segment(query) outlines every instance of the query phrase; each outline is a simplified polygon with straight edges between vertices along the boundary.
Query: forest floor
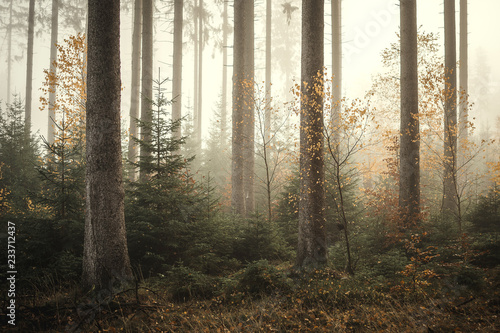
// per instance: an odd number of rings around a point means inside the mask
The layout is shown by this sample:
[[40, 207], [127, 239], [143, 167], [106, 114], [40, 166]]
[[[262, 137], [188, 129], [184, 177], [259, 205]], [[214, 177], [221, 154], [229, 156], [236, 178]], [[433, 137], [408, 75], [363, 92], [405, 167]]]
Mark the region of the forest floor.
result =
[[104, 297], [89, 298], [76, 287], [55, 288], [51, 291], [26, 298], [19, 298], [18, 317], [15, 328], [2, 322], [2, 331], [37, 332], [259, 332], [500, 332], [500, 290], [497, 282], [487, 278], [485, 287], [476, 292], [459, 287], [456, 291], [434, 284], [435, 289], [410, 288], [406, 289], [381, 287], [372, 282], [364, 283], [358, 278], [332, 278], [324, 276], [320, 279], [301, 281], [299, 286], [288, 293], [278, 290], [267, 293], [251, 294], [235, 291], [205, 299], [193, 297], [183, 301], [173, 301], [172, 294], [166, 289], [147, 281], [127, 290]]

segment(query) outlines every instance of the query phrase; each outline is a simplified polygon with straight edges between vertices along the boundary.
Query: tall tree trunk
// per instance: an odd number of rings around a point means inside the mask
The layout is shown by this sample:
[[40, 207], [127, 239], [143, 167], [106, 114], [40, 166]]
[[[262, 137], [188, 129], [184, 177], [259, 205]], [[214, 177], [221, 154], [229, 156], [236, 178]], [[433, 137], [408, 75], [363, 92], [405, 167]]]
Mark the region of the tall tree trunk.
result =
[[224, 1], [223, 22], [223, 26], [222, 30], [223, 38], [222, 52], [223, 60], [222, 79], [222, 83], [221, 120], [221, 143], [224, 148], [226, 144], [227, 122], [227, 64], [228, 54], [227, 50], [228, 34], [228, 1]]
[[32, 94], [33, 60], [34, 29], [35, 0], [30, 0], [29, 3], [28, 26], [28, 33], [27, 56], [26, 85], [26, 90], [25, 94], [26, 98], [25, 107], [25, 131], [29, 136], [31, 129], [31, 116]]
[[[152, 95], [153, 77], [152, 73], [153, 53], [153, 0], [143, 0], [143, 16], [142, 39], [142, 85], [141, 116], [141, 120], [143, 123], [150, 124], [152, 120]], [[145, 142], [151, 142], [151, 132], [148, 126], [141, 128], [141, 140]], [[152, 153], [142, 146], [140, 153], [141, 159], [147, 159]], [[142, 169], [140, 171], [140, 180], [144, 182], [147, 178], [146, 170]]]
[[457, 212], [456, 177], [457, 149], [457, 102], [456, 79], [456, 40], [455, 17], [455, 0], [444, 0], [444, 19], [445, 41], [445, 79], [446, 85], [445, 94], [444, 117], [444, 175], [443, 198], [443, 212], [455, 214]]
[[265, 115], [264, 132], [266, 140], [270, 134], [271, 128], [271, 73], [272, 71], [271, 64], [272, 48], [271, 50], [272, 42], [272, 11], [271, 0], [266, 0], [266, 47], [265, 70], [265, 96], [266, 100], [265, 111]]
[[203, 30], [204, 26], [203, 22], [204, 18], [203, 0], [199, 0], [199, 13], [198, 17], [199, 21], [198, 28], [199, 29], [198, 34], [198, 53], [199, 51], [198, 60], [198, 75], [199, 73], [197, 84], [198, 82], [198, 95], [197, 126], [196, 124], [197, 130], [196, 135], [197, 141], [198, 151], [201, 151], [202, 143], [202, 120], [203, 98], [203, 89], [202, 91], [203, 83], [203, 57], [204, 41], [204, 37]]
[[[172, 105], [172, 121], [179, 121], [182, 117], [182, 46], [183, 6], [183, 0], [174, 0], [174, 39], [173, 66], [172, 85], [173, 97], [174, 99]], [[180, 140], [182, 135], [180, 126], [175, 130], [174, 137], [176, 140]]]
[[9, 16], [8, 35], [8, 39], [7, 46], [8, 50], [7, 61], [7, 100], [6, 98], [7, 104], [10, 104], [11, 92], [11, 83], [12, 61], [12, 43], [13, 23], [12, 19], [13, 15], [13, 0], [10, 1], [9, 10]]
[[232, 123], [233, 127], [232, 144], [232, 206], [234, 211], [240, 215], [247, 216], [253, 211], [254, 199], [253, 185], [254, 161], [254, 152], [253, 148], [254, 142], [253, 86], [254, 68], [254, 0], [236, 0], [234, 4], [234, 37], [233, 68], [233, 110]]
[[331, 0], [331, 10], [332, 20], [331, 24], [332, 28], [332, 68], [333, 82], [332, 92], [333, 98], [331, 120], [335, 143], [337, 146], [340, 140], [338, 127], [340, 123], [341, 102], [342, 86], [342, 32], [341, 9], [341, 0]]
[[[267, 149], [267, 142], [271, 136], [271, 109], [272, 111], [271, 102], [271, 76], [272, 68], [271, 70], [272, 44], [272, 9], [271, 0], [266, 0], [266, 44], [265, 67], [265, 100], [264, 125], [262, 138], [264, 155], [263, 157], [266, 174], [266, 193], [268, 216], [268, 221], [271, 221], [272, 217], [271, 180], [270, 168], [269, 164], [270, 160], [270, 149]], [[258, 125], [262, 127], [262, 124]]]
[[240, 215], [244, 215], [245, 211], [243, 184], [243, 171], [244, 166], [243, 151], [243, 120], [242, 99], [244, 92], [244, 86], [242, 81], [244, 80], [244, 71], [243, 67], [244, 63], [245, 44], [243, 39], [244, 37], [244, 22], [245, 18], [244, 7], [244, 0], [234, 0], [234, 30], [233, 34], [234, 38], [233, 45], [233, 75], [232, 112], [232, 166], [231, 183], [232, 187], [231, 196], [231, 205], [234, 212]]
[[[132, 74], [131, 89], [131, 100], [129, 117], [130, 121], [130, 135], [128, 149], [128, 160], [135, 164], [137, 157], [137, 143], [131, 138], [138, 138], [138, 133], [137, 120], [139, 116], [140, 102], [140, 91], [141, 59], [141, 39], [142, 17], [142, 0], [135, 0], [134, 3], [133, 25], [132, 44], [132, 57], [131, 70]], [[130, 180], [134, 181], [136, 177], [135, 168], [131, 167], [128, 175]]]
[[324, 55], [324, 0], [302, 0], [302, 36], [301, 69], [300, 144], [300, 189], [299, 212], [298, 244], [296, 265], [299, 270], [311, 267], [321, 267], [327, 263], [327, 250], [324, 211], [325, 207], [323, 139], [323, 88], [324, 84], [323, 77]]
[[[53, 65], [57, 59], [57, 47], [56, 47], [58, 35], [58, 27], [59, 5], [59, 0], [52, 0], [52, 11], [51, 34], [50, 61], [50, 69], [56, 76], [57, 68]], [[49, 92], [48, 119], [48, 138], [47, 140], [49, 144], [54, 143], [55, 129], [55, 112], [56, 104], [55, 106], [56, 96], [56, 87], [55, 84]]]
[[198, 98], [199, 97], [198, 92], [198, 82], [199, 76], [198, 72], [199, 60], [198, 61], [199, 53], [198, 49], [199, 47], [199, 43], [198, 41], [200, 37], [198, 28], [199, 20], [198, 18], [200, 14], [198, 4], [198, 0], [195, 0], [193, 9], [194, 27], [194, 34], [193, 32], [194, 40], [194, 73], [193, 71], [194, 76], [193, 83], [194, 83], [193, 114], [193, 127], [195, 138], [196, 138], [199, 131], [198, 126], [198, 109], [199, 105]]
[[127, 246], [124, 212], [124, 192], [122, 180], [122, 168], [120, 118], [121, 85], [120, 76], [120, 0], [103, 1], [99, 0], [88, 0], [89, 19], [88, 50], [88, 94], [87, 98], [86, 155], [87, 159], [86, 172], [86, 211], [83, 268], [83, 284], [87, 289], [95, 286], [97, 290], [112, 290], [117, 284], [130, 280], [132, 276]]
[[468, 137], [468, 129], [467, 125], [468, 119], [468, 112], [467, 108], [468, 100], [468, 27], [468, 9], [467, 0], [460, 0], [460, 67], [459, 80], [460, 90], [463, 95], [461, 99], [459, 117], [460, 131], [459, 129], [460, 147], [460, 156], [464, 155], [463, 149], [467, 143]]
[[400, 134], [400, 173], [399, 196], [399, 204], [401, 212], [401, 218], [405, 227], [417, 222], [420, 211], [420, 157], [419, 150], [420, 146], [418, 108], [418, 82], [417, 47], [417, 17], [416, 0], [400, 0], [400, 38], [401, 80], [400, 91], [401, 95]]
[[347, 257], [346, 264], [346, 272], [351, 275], [354, 275], [354, 269], [352, 261], [350, 240], [349, 237], [349, 227], [348, 220], [345, 213], [344, 190], [342, 186], [343, 182], [340, 164], [340, 128], [342, 80], [342, 32], [341, 9], [341, 0], [331, 0], [331, 24], [332, 46], [332, 94], [331, 102], [330, 131], [328, 131], [333, 144], [329, 143], [330, 154], [334, 154], [335, 181], [336, 191], [339, 201], [337, 206], [337, 210], [343, 222], [343, 231], [346, 247], [346, 253]]
[[254, 210], [254, 174], [255, 164], [254, 141], [255, 136], [254, 115], [254, 38], [254, 0], [244, 0], [245, 4], [245, 35], [244, 39], [245, 47], [245, 53], [244, 74], [246, 86], [246, 92], [244, 96], [243, 115], [244, 146], [243, 147], [244, 169], [244, 185], [245, 207], [245, 213], [248, 218]]

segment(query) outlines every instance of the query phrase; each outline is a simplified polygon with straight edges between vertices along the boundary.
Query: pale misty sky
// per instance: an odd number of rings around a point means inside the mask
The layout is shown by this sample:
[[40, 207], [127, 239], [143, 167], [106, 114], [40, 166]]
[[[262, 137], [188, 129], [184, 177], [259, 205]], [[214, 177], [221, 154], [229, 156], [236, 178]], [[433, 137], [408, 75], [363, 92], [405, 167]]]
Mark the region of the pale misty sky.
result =
[[[399, 29], [399, 0], [344, 0], [342, 4], [343, 38], [343, 93], [350, 98], [361, 97], [370, 88], [372, 76], [383, 69], [380, 67], [381, 51], [397, 40], [396, 33]], [[473, 78], [478, 76], [478, 68], [483, 66], [489, 74], [487, 97], [489, 110], [477, 115], [477, 126], [491, 124], [491, 117], [500, 117], [500, 61], [500, 45], [496, 38], [500, 30], [497, 15], [500, 10], [500, 0], [469, 0], [469, 65], [470, 91], [474, 91]], [[222, 59], [219, 52], [212, 52], [213, 48], [209, 46], [204, 55], [204, 116], [204, 138], [208, 135], [208, 125], [213, 118], [212, 114], [220, 97]], [[46, 112], [38, 110], [41, 83], [43, 79], [42, 69], [49, 66], [49, 31], [42, 36], [35, 39], [35, 57], [33, 87], [33, 130], [40, 130], [40, 134], [46, 135], [47, 117]], [[131, 13], [122, 15], [122, 84], [124, 88], [122, 98], [122, 116], [128, 119], [130, 82], [131, 24]], [[418, 24], [423, 31], [443, 34], [443, 0], [417, 0]], [[158, 28], [155, 62], [154, 74], [158, 72], [157, 68], [162, 67], [162, 76], [171, 76], [171, 68], [165, 62], [171, 61], [171, 34], [168, 25], [164, 24]], [[184, 49], [183, 85], [184, 107], [192, 96], [192, 47], [188, 46]], [[24, 99], [24, 88], [26, 60], [24, 59], [14, 64], [12, 91], [19, 93]], [[0, 42], [2, 62], [0, 69], [0, 99], [5, 100], [6, 88], [6, 40], [3, 35]], [[68, 29], [60, 29], [59, 41], [74, 33]], [[328, 46], [324, 61], [328, 67], [332, 63]], [[329, 16], [331, 2], [327, 0], [325, 4], [325, 14]], [[221, 15], [214, 11], [214, 24], [217, 25]], [[457, 0], [457, 39], [459, 19], [458, 10], [460, 1]], [[286, 0], [277, 0], [273, 6], [279, 6]], [[292, 0], [293, 5], [300, 7], [299, 0]], [[231, 82], [231, 66], [228, 71], [230, 86]], [[18, 36], [18, 40], [24, 42], [25, 36]], [[264, 21], [265, 17], [257, 17], [257, 21]], [[474, 101], [484, 96], [472, 96]], [[21, 50], [13, 55], [24, 55]], [[296, 68], [296, 75], [300, 75], [300, 69]], [[255, 9], [257, 15], [263, 11]], [[233, 43], [231, 34], [229, 43]], [[273, 58], [273, 63], [280, 60]], [[327, 33], [331, 27], [326, 26]], [[324, 19], [329, 23], [329, 17]], [[186, 35], [183, 40], [187, 42]]]
[[[356, 92], [361, 93], [369, 87], [370, 83], [369, 76], [380, 69], [380, 51], [396, 40], [396, 33], [399, 29], [399, 10], [398, 1], [390, 0], [344, 0], [343, 4], [344, 50], [344, 74], [346, 93]], [[498, 85], [498, 74], [500, 74], [500, 65], [497, 60], [500, 55], [500, 44], [494, 39], [500, 30], [497, 19], [494, 13], [500, 10], [500, 0], [469, 0], [469, 76], [472, 77], [477, 68], [478, 52], [485, 51], [484, 58], [492, 69], [492, 80]], [[417, 23], [422, 31], [437, 33], [443, 38], [443, 28], [444, 24], [442, 0], [417, 0], [417, 7], [418, 16]], [[459, 59], [458, 48], [459, 0], [456, 0], [457, 20], [457, 60]]]

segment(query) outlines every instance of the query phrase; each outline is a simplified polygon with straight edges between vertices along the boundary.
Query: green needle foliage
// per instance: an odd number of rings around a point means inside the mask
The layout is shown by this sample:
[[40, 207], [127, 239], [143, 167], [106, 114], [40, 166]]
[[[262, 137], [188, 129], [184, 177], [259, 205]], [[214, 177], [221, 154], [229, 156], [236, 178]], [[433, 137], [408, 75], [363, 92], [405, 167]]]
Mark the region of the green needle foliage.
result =
[[170, 103], [165, 96], [163, 86], [167, 80], [154, 80], [156, 95], [151, 104], [152, 123], [138, 120], [138, 127], [143, 131], [151, 133], [151, 140], [146, 141], [133, 137], [141, 150], [150, 152], [132, 165], [137, 169], [144, 170], [148, 176], [146, 180], [140, 180], [129, 183], [126, 204], [126, 214], [129, 248], [132, 260], [136, 263], [140, 262], [143, 269], [153, 272], [162, 271], [162, 265], [172, 265], [182, 258], [182, 252], [194, 230], [197, 221], [205, 217], [213, 208], [206, 206], [208, 201], [204, 197], [206, 192], [200, 185], [196, 183], [188, 167], [193, 157], [185, 158], [179, 154], [181, 146], [185, 141], [185, 137], [177, 139], [173, 134], [181, 124], [180, 120], [172, 121], [166, 108]]
[[68, 122], [63, 121], [59, 124], [55, 123], [57, 129], [54, 143], [50, 143], [43, 137], [43, 141], [46, 151], [46, 163], [37, 168], [43, 183], [44, 189], [40, 196], [40, 201], [51, 209], [52, 215], [57, 219], [72, 219], [83, 221], [84, 216], [85, 194], [85, 142], [75, 139]]
[[0, 105], [0, 218], [20, 218], [21, 216], [28, 217], [32, 209], [33, 197], [38, 190], [40, 185], [35, 167], [39, 164], [38, 157], [38, 143], [36, 139], [25, 131], [24, 110], [24, 106], [18, 98], [11, 104], [7, 105], [5, 112], [2, 112]]

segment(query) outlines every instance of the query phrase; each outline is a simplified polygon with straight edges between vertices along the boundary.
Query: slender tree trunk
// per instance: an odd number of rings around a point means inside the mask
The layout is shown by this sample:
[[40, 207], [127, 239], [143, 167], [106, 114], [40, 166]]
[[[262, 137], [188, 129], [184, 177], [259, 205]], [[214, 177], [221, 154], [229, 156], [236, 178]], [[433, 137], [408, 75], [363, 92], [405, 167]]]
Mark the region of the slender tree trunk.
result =
[[464, 155], [463, 151], [468, 139], [468, 129], [467, 125], [468, 119], [468, 113], [467, 109], [468, 99], [468, 30], [468, 9], [467, 0], [460, 0], [460, 65], [459, 82], [461, 94], [463, 94], [461, 97], [459, 118], [460, 128], [459, 132], [460, 144], [460, 156]]
[[198, 59], [199, 55], [199, 43], [198, 41], [200, 37], [199, 34], [198, 25], [199, 23], [198, 18], [200, 14], [198, 4], [198, 0], [195, 0], [194, 3], [193, 13], [194, 19], [194, 42], [194, 73], [193, 71], [194, 76], [193, 83], [194, 81], [193, 116], [193, 126], [194, 134], [197, 138], [197, 133], [199, 132], [198, 125], [198, 109], [199, 105], [198, 98], [199, 96], [198, 91], [199, 67], [198, 69], [199, 63]]
[[332, 20], [331, 24], [332, 28], [332, 68], [333, 82], [332, 92], [333, 98], [331, 120], [335, 145], [338, 146], [340, 139], [339, 134], [340, 132], [338, 128], [340, 121], [341, 106], [340, 104], [342, 96], [342, 44], [342, 32], [341, 9], [341, 0], [331, 0], [331, 6]]
[[352, 261], [350, 240], [349, 237], [349, 227], [348, 220], [346, 214], [346, 206], [344, 200], [344, 193], [342, 185], [342, 179], [339, 160], [337, 160], [335, 167], [335, 175], [336, 183], [338, 190], [338, 195], [340, 202], [337, 209], [342, 220], [343, 224], [343, 228], [344, 238], [346, 246], [346, 253], [347, 257], [346, 266], [346, 272], [351, 275], [354, 275], [354, 266]]
[[197, 19], [198, 21], [198, 36], [197, 40], [198, 44], [198, 49], [197, 47], [198, 54], [197, 58], [198, 62], [198, 66], [197, 70], [198, 76], [196, 81], [197, 87], [197, 106], [196, 127], [196, 143], [198, 151], [201, 151], [202, 135], [202, 84], [203, 58], [203, 46], [204, 42], [203, 29], [203, 0], [199, 0], [198, 13]]
[[202, 120], [203, 98], [203, 56], [204, 42], [203, 27], [204, 29], [203, 18], [204, 14], [203, 13], [203, 0], [200, 0], [199, 9], [199, 22], [198, 29], [199, 27], [198, 40], [199, 45], [198, 50], [199, 54], [198, 59], [198, 75], [199, 73], [198, 82], [198, 110], [197, 125], [198, 131], [196, 132], [198, 148], [198, 151], [201, 151], [202, 143]]
[[255, 137], [254, 100], [253, 96], [254, 92], [254, 0], [244, 0], [245, 4], [245, 35], [244, 39], [245, 47], [244, 74], [246, 87], [244, 96], [243, 115], [243, 136], [244, 142], [243, 147], [244, 169], [244, 185], [245, 213], [248, 218], [254, 210], [254, 172], [255, 166], [254, 139]]
[[247, 217], [253, 209], [253, 181], [254, 161], [253, 144], [254, 140], [253, 87], [254, 53], [254, 31], [253, 27], [254, 13], [254, 0], [236, 0], [234, 4], [234, 37], [233, 68], [233, 110], [232, 123], [233, 127], [232, 144], [232, 205], [234, 212]]
[[[458, 163], [459, 167], [463, 166], [465, 162], [468, 142], [468, 7], [467, 0], [460, 0], [460, 60], [459, 83], [460, 87], [459, 110], [459, 119], [458, 146], [457, 150], [458, 154]], [[462, 208], [461, 206], [463, 199], [459, 194], [459, 186], [463, 186], [466, 181], [467, 183], [467, 175], [462, 174], [459, 179], [459, 175], [455, 176], [457, 177], [455, 185], [457, 208], [457, 217], [459, 232], [462, 235]]]
[[26, 90], [25, 97], [26, 95], [25, 110], [25, 132], [29, 135], [31, 131], [31, 116], [32, 94], [33, 60], [34, 29], [35, 0], [30, 0], [29, 3], [28, 26], [28, 33], [27, 56], [26, 85]]
[[401, 69], [400, 89], [401, 97], [400, 132], [400, 173], [399, 196], [399, 204], [401, 212], [401, 218], [404, 224], [403, 226], [407, 227], [417, 222], [420, 211], [420, 159], [419, 150], [420, 146], [418, 108], [418, 82], [417, 47], [417, 15], [416, 0], [400, 0], [400, 35], [401, 45], [400, 49]]
[[310, 267], [321, 267], [327, 263], [327, 250], [324, 211], [325, 207], [323, 137], [323, 90], [324, 84], [323, 77], [324, 55], [324, 0], [302, 0], [302, 40], [301, 63], [301, 88], [300, 135], [300, 190], [298, 244], [296, 265], [298, 269], [306, 269]]
[[12, 61], [12, 41], [13, 23], [12, 19], [13, 15], [13, 0], [10, 1], [9, 10], [9, 16], [8, 35], [8, 39], [7, 46], [8, 50], [7, 61], [7, 100], [6, 98], [7, 104], [10, 104], [11, 92], [11, 83]]
[[[57, 69], [54, 65], [57, 59], [57, 47], [56, 47], [58, 35], [58, 27], [59, 5], [59, 0], [52, 0], [52, 9], [51, 36], [50, 59], [50, 69], [56, 76]], [[55, 128], [54, 124], [55, 120], [55, 112], [56, 104], [55, 106], [56, 96], [56, 87], [54, 84], [49, 92], [48, 119], [48, 143], [50, 144], [54, 143]]]
[[456, 49], [455, 14], [455, 0], [444, 0], [445, 58], [445, 80], [446, 84], [445, 95], [444, 118], [444, 176], [443, 199], [443, 212], [455, 214], [457, 212], [456, 193], [456, 189], [455, 185], [456, 179], [457, 147], [457, 102], [456, 79]]
[[[61, 176], [61, 199], [62, 197], [61, 205], [61, 209], [59, 213], [59, 219], [66, 219], [66, 208], [67, 202], [65, 181], [66, 179], [66, 162], [65, 149], [62, 149], [60, 157], [61, 167], [59, 171]], [[66, 121], [64, 112], [62, 118], [62, 122], [60, 134], [62, 138], [61, 141], [65, 143], [68, 137], [66, 133], [67, 129]]]
[[265, 138], [267, 139], [270, 134], [271, 130], [271, 77], [272, 67], [271, 63], [272, 49], [271, 50], [272, 42], [272, 11], [271, 0], [266, 0], [266, 47], [265, 70], [265, 94], [266, 98], [265, 115], [265, 121], [264, 128]]
[[[143, 16], [142, 39], [142, 89], [141, 112], [141, 121], [147, 124], [150, 124], [152, 120], [152, 93], [153, 77], [152, 73], [153, 53], [153, 0], [143, 0]], [[141, 140], [145, 142], [151, 142], [151, 132], [148, 125], [141, 129]], [[152, 153], [143, 147], [142, 146], [140, 154], [141, 159], [147, 159]], [[144, 182], [147, 178], [146, 170], [142, 169], [140, 171], [140, 180]]]
[[[182, 118], [182, 32], [183, 26], [183, 0], [174, 0], [174, 41], [173, 64], [172, 86], [173, 96], [174, 99], [172, 105], [172, 121], [176, 122]], [[174, 137], [176, 140], [180, 140], [182, 135], [180, 126], [175, 130]]]
[[264, 165], [266, 173], [266, 189], [267, 201], [268, 217], [268, 221], [271, 222], [272, 220], [273, 215], [272, 206], [272, 196], [271, 198], [272, 192], [272, 177], [270, 167], [271, 169], [269, 155], [266, 142], [266, 136], [264, 136], [263, 140], [264, 146], [263, 144], [264, 158]]
[[124, 192], [122, 180], [122, 168], [120, 118], [121, 85], [120, 76], [120, 0], [103, 1], [99, 0], [88, 0], [89, 19], [88, 50], [88, 75], [87, 118], [86, 132], [87, 136], [86, 151], [87, 160], [86, 171], [86, 211], [83, 268], [83, 284], [87, 289], [95, 286], [97, 290], [112, 290], [116, 285], [129, 281], [132, 277], [127, 246], [124, 212]]
[[233, 70], [232, 117], [232, 167], [231, 182], [232, 186], [231, 199], [232, 210], [239, 215], [245, 215], [245, 210], [243, 184], [243, 170], [244, 166], [243, 151], [243, 121], [242, 98], [244, 91], [244, 87], [243, 83], [244, 77], [244, 71], [243, 67], [244, 63], [245, 44], [243, 39], [244, 37], [244, 22], [245, 18], [244, 7], [244, 0], [234, 0], [234, 31], [233, 54]]
[[[132, 43], [132, 57], [131, 70], [132, 74], [131, 91], [131, 100], [129, 117], [130, 119], [130, 136], [128, 148], [128, 160], [135, 164], [137, 157], [137, 143], [131, 138], [138, 138], [138, 133], [137, 120], [139, 116], [140, 102], [140, 91], [141, 59], [141, 39], [142, 17], [142, 0], [134, 0], [134, 9]], [[129, 180], [134, 181], [136, 177], [135, 168], [132, 166], [129, 171]]]
[[272, 84], [271, 79], [272, 67], [271, 69], [272, 45], [272, 7], [271, 0], [266, 0], [266, 47], [265, 70], [265, 103], [264, 125], [262, 141], [263, 143], [264, 163], [266, 174], [266, 189], [268, 216], [268, 221], [272, 220], [271, 179], [270, 167], [269, 163], [270, 159], [270, 152], [267, 146], [267, 143], [271, 135], [271, 85]]
[[223, 35], [223, 45], [222, 54], [223, 58], [222, 81], [222, 98], [221, 105], [222, 103], [221, 116], [221, 142], [224, 148], [226, 144], [227, 122], [227, 64], [228, 54], [227, 50], [228, 34], [228, 1], [224, 1], [223, 24], [223, 29], [222, 33]]

